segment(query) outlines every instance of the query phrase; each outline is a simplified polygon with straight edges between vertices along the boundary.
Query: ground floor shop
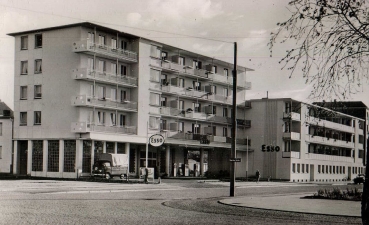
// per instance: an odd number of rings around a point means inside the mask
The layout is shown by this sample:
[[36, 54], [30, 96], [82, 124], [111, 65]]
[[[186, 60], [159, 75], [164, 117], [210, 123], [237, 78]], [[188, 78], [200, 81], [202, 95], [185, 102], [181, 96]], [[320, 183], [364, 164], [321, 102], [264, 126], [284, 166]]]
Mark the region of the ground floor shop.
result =
[[[170, 177], [195, 177], [227, 175], [230, 170], [230, 148], [195, 145], [190, 146], [178, 144], [165, 144], [159, 147], [149, 146], [146, 150], [146, 144], [95, 140], [69, 139], [71, 140], [14, 140], [14, 152], [13, 173], [21, 175], [62, 178], [77, 178], [81, 176], [89, 176], [93, 165], [101, 153], [123, 154], [127, 154], [129, 159], [129, 176], [140, 176], [140, 168], [147, 166], [154, 169], [155, 173], [155, 177], [163, 176]], [[237, 163], [236, 173], [236, 177], [246, 177], [247, 170], [247, 166], [252, 167], [252, 163], [251, 156], [245, 151], [237, 151], [237, 157], [241, 158], [241, 162]]]

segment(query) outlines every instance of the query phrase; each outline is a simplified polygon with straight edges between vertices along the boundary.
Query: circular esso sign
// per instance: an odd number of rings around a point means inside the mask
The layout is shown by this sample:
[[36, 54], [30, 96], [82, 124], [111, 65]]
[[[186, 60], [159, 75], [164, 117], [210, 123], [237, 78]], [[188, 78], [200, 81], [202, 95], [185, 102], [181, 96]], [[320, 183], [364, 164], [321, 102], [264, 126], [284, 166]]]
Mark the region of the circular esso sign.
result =
[[152, 135], [149, 139], [149, 144], [155, 147], [161, 146], [164, 142], [165, 140], [163, 136], [159, 134], [154, 134], [156, 135]]

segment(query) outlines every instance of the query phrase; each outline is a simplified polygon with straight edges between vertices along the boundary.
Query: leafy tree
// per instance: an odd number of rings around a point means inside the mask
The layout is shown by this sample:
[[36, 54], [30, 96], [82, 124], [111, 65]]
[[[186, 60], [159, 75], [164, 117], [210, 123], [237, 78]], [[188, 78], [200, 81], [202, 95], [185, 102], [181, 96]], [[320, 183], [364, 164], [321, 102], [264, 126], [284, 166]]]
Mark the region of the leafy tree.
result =
[[[317, 98], [325, 98], [334, 96], [340, 99], [344, 99], [361, 90], [361, 86], [368, 80], [369, 58], [369, 2], [362, 0], [291, 0], [288, 5], [291, 15], [289, 19], [283, 22], [277, 24], [277, 30], [271, 34], [271, 38], [269, 44], [271, 55], [275, 43], [290, 44], [293, 40], [295, 43], [293, 48], [287, 47], [287, 52], [280, 62], [283, 68], [290, 71], [290, 78], [293, 74], [301, 73], [307, 83], [312, 84], [313, 88], [310, 97]], [[362, 205], [362, 218], [363, 224], [369, 224], [369, 181], [368, 176], [369, 170], [367, 166]]]

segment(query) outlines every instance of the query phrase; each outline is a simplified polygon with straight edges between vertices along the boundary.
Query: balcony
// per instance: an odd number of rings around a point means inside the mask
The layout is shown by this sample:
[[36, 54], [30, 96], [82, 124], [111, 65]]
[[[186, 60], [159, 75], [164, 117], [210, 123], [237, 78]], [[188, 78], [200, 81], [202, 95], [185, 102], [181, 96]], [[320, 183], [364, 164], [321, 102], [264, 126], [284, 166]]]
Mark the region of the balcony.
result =
[[139, 61], [138, 60], [137, 53], [123, 49], [113, 48], [110, 46], [93, 43], [88, 40], [84, 40], [80, 41], [77, 41], [73, 43], [73, 52], [80, 53], [84, 53], [92, 55], [95, 55], [101, 57], [113, 59], [117, 59], [123, 62], [131, 63], [135, 63]]
[[80, 95], [76, 96], [73, 96], [71, 102], [73, 107], [74, 106], [78, 106], [93, 107], [109, 109], [117, 110], [122, 111], [126, 111], [137, 112], [137, 104], [136, 102], [128, 101], [129, 100], [125, 101], [122, 102], [114, 100], [108, 99], [98, 99], [97, 97], [93, 97], [84, 95]]
[[290, 119], [294, 121], [301, 121], [301, 115], [300, 113], [292, 112], [288, 112], [290, 113], [283, 112], [283, 118], [286, 119]]
[[309, 153], [305, 156], [309, 159], [320, 160], [329, 161], [344, 162], [348, 162], [352, 163], [354, 162], [354, 158], [350, 157], [341, 156], [329, 155], [317, 154], [311, 153]]
[[96, 71], [94, 70], [90, 70], [86, 68], [80, 68], [72, 71], [72, 78], [78, 80], [93, 80], [101, 82], [101, 83], [116, 84], [123, 86], [130, 87], [137, 87], [138, 83], [137, 82], [137, 78], [129, 76], [122, 76], [115, 74], [111, 74], [103, 72]]
[[301, 140], [301, 135], [300, 133], [292, 132], [285, 132], [287, 133], [283, 133], [283, 138], [285, 139], [299, 141]]
[[353, 133], [355, 132], [355, 128], [353, 127], [338, 123], [336, 123], [329, 121], [310, 116], [306, 118], [306, 122], [313, 125], [324, 127], [332, 129], [349, 133]]
[[339, 147], [350, 148], [354, 148], [354, 145], [356, 145], [352, 142], [340, 140], [332, 138], [323, 137], [319, 136], [315, 136], [307, 134], [306, 137], [306, 141], [313, 143], [317, 143], [318, 144], [334, 146]]
[[296, 152], [293, 151], [289, 152], [282, 152], [282, 158], [295, 158], [299, 159], [300, 157], [300, 152]]
[[80, 133], [99, 132], [110, 133], [129, 134], [137, 134], [137, 130], [135, 126], [115, 126], [95, 125], [95, 124], [88, 122], [73, 122], [71, 125], [71, 132], [76, 133]]
[[[176, 63], [167, 60], [163, 60], [155, 58], [151, 58], [150, 65], [161, 69], [164, 71], [169, 72], [173, 72], [182, 74], [190, 77], [197, 78], [204, 80], [209, 80], [215, 83], [223, 85], [233, 85], [233, 80], [232, 76], [225, 76], [220, 74], [212, 73], [206, 70], [202, 69], [196, 69], [189, 66], [180, 65]], [[237, 86], [243, 89], [250, 90], [251, 88], [251, 82], [247, 82], [242, 79], [238, 79]]]

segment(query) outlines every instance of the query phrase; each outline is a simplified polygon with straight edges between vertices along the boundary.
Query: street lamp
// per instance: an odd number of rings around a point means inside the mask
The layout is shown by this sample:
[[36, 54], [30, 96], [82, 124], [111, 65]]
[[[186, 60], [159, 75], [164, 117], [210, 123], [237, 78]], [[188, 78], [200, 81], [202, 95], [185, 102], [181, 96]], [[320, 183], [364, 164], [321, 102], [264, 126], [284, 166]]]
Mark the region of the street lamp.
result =
[[236, 163], [234, 159], [235, 159], [236, 155], [236, 106], [237, 86], [237, 42], [234, 42], [234, 60], [233, 79], [233, 88], [232, 109], [232, 114], [231, 116], [232, 122], [231, 139], [232, 137], [231, 146], [231, 158], [230, 179], [230, 197], [236, 196], [235, 195], [235, 175]]

